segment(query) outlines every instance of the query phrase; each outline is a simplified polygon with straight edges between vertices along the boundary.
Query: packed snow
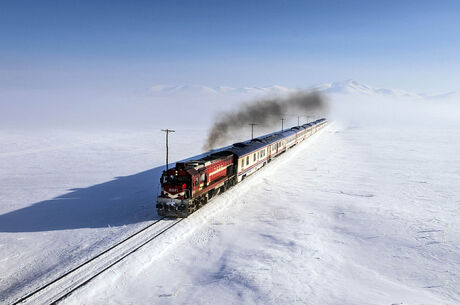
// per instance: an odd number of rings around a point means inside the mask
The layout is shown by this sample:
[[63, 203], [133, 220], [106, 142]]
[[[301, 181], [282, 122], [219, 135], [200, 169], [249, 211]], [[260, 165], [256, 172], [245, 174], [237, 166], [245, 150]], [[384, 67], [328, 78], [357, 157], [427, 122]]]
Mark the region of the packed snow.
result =
[[[342, 99], [332, 96], [333, 106], [330, 126], [210, 203], [170, 230], [160, 239], [147, 245], [64, 300], [64, 304], [412, 304], [458, 304], [460, 281], [460, 191], [457, 186], [460, 176], [460, 136], [458, 132], [460, 112], [458, 103], [417, 101], [369, 100], [363, 97]], [[159, 217], [154, 208], [159, 179], [164, 161], [164, 135], [156, 131], [106, 132], [35, 132], [1, 131], [0, 139], [0, 302], [8, 304]], [[178, 160], [199, 154], [206, 135], [206, 129], [177, 129], [170, 141], [173, 147], [171, 159]]]

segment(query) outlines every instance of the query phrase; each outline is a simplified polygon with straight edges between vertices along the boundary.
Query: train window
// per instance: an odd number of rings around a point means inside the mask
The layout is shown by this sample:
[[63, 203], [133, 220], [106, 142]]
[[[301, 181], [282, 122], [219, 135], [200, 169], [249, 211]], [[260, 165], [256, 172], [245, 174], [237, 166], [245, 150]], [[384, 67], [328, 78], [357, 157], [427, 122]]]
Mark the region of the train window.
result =
[[197, 176], [195, 179], [195, 186], [199, 185], [198, 184], [198, 180], [199, 180]]
[[205, 173], [201, 174], [200, 178], [200, 182], [204, 182], [205, 180], [205, 174], [203, 174]]
[[249, 156], [247, 156], [246, 159], [246, 165], [250, 164], [249, 163]]
[[253, 156], [253, 161], [256, 161], [256, 153], [254, 153]]
[[245, 167], [244, 166], [244, 159], [242, 159], [241, 162], [241, 168]]

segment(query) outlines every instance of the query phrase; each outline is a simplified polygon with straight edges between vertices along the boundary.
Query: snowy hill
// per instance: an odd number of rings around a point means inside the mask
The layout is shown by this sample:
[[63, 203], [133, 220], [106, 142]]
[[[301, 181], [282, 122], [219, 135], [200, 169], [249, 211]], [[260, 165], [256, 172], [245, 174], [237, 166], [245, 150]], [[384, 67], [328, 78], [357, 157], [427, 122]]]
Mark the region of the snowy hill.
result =
[[194, 94], [227, 95], [249, 95], [282, 94], [287, 93], [294, 92], [298, 89], [289, 88], [282, 86], [276, 85], [264, 87], [242, 87], [240, 88], [228, 86], [220, 86], [214, 87], [194, 85], [175, 85], [171, 86], [165, 85], [155, 85], [150, 88], [151, 92], [159, 94], [183, 94], [187, 95]]
[[[150, 92], [161, 95], [204, 95], [232, 96], [236, 95], [241, 96], [279, 95], [296, 92], [302, 88], [291, 88], [279, 85], [248, 87], [243, 87], [219, 86], [215, 87], [195, 85], [155, 85], [150, 88]], [[458, 95], [454, 92], [450, 92], [442, 94], [433, 95], [421, 93], [416, 93], [398, 89], [380, 88], [369, 85], [350, 79], [343, 81], [338, 81], [316, 85], [311, 87], [307, 87], [307, 89], [317, 90], [326, 94], [339, 95], [348, 95], [369, 96], [399, 98], [424, 99], [442, 99], [451, 98]]]
[[452, 92], [436, 95], [429, 95], [427, 94], [410, 92], [398, 89], [393, 89], [381, 88], [375, 87], [358, 82], [350, 79], [350, 80], [335, 82], [327, 83], [323, 84], [313, 87], [313, 89], [318, 90], [327, 94], [344, 94], [351, 95], [372, 96], [404, 98], [426, 99], [447, 98], [454, 96], [457, 93]]

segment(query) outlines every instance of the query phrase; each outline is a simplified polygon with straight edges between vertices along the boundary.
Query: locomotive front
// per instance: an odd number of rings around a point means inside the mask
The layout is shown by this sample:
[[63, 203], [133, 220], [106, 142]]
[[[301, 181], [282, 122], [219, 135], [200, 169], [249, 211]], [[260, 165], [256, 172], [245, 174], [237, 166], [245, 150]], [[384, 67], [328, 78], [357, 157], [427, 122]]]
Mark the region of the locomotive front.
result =
[[157, 200], [157, 204], [156, 206], [159, 216], [187, 217], [189, 213], [189, 203], [191, 196], [192, 175], [185, 169], [180, 169], [176, 167], [163, 172], [161, 179], [161, 193]]

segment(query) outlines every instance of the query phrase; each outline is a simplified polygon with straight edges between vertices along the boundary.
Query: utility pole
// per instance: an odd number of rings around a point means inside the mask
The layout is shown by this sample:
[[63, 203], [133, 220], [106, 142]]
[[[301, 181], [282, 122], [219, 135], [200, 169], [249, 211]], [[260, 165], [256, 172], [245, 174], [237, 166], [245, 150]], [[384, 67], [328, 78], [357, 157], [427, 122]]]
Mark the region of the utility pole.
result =
[[168, 158], [169, 150], [168, 143], [169, 133], [171, 132], [175, 132], [175, 130], [169, 129], [162, 129], [161, 131], [165, 132], [166, 136], [166, 171], [168, 171], [168, 162], [169, 164]]
[[283, 131], [284, 129], [284, 122], [285, 118], [281, 118], [282, 129], [280, 130]]
[[298, 122], [298, 126], [297, 127], [301, 126], [300, 125], [300, 116], [297, 116], [298, 121], [297, 119]]
[[251, 141], [254, 137], [253, 138], [254, 133], [253, 135], [254, 126], [259, 124], [251, 123], [249, 124], [247, 124], [251, 126]]

